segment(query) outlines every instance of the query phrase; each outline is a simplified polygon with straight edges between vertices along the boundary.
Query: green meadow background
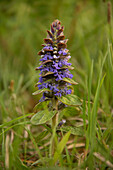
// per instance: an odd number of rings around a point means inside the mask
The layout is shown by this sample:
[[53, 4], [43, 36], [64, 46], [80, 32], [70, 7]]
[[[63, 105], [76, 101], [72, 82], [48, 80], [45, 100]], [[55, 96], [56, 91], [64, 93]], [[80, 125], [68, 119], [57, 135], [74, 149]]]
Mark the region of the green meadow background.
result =
[[[56, 169], [84, 169], [88, 168], [90, 170], [98, 168], [99, 169], [113, 169], [113, 52], [112, 48], [113, 44], [113, 32], [112, 15], [113, 1], [107, 0], [0, 0], [0, 170], [5, 169], [20, 169], [36, 169], [44, 167], [44, 161], [35, 162], [45, 156], [47, 158], [45, 162], [48, 167], [53, 166], [49, 158], [49, 146], [42, 147], [50, 141], [50, 134], [45, 135], [43, 132], [45, 128], [42, 126], [34, 126], [29, 123], [31, 115], [27, 117], [25, 115], [33, 112], [33, 108], [39, 100], [41, 96], [32, 96], [32, 93], [37, 89], [33, 86], [38, 82], [39, 76], [35, 69], [39, 64], [40, 56], [37, 55], [37, 52], [42, 49], [43, 40], [47, 35], [46, 29], [50, 29], [50, 25], [55, 19], [59, 19], [65, 27], [64, 32], [65, 37], [69, 39], [67, 46], [71, 54], [71, 58], [70, 61], [75, 68], [72, 72], [73, 78], [79, 84], [74, 87], [74, 94], [80, 97], [83, 104], [80, 108], [64, 113], [64, 118], [67, 120], [66, 125], [70, 125], [79, 128], [84, 133], [75, 132], [70, 138], [70, 142], [67, 147], [65, 145], [65, 151], [61, 153], [61, 158]], [[84, 146], [75, 147], [75, 145], [82, 143]], [[72, 149], [68, 149], [71, 144], [73, 145]]]

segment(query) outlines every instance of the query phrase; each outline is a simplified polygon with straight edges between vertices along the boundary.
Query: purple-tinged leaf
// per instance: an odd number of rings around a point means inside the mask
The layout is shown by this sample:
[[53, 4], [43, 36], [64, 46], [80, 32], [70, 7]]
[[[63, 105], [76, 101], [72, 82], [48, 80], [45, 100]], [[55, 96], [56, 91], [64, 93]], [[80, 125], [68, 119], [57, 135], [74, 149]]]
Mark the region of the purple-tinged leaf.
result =
[[43, 40], [45, 41], [44, 42], [47, 44], [51, 44], [52, 46], [53, 42], [51, 39], [47, 38]]
[[58, 49], [64, 48], [63, 49], [67, 47], [68, 46], [64, 43], [58, 43]]
[[47, 32], [50, 38], [53, 38], [53, 35], [48, 29]]
[[52, 25], [51, 26], [51, 32], [54, 34], [55, 31]]

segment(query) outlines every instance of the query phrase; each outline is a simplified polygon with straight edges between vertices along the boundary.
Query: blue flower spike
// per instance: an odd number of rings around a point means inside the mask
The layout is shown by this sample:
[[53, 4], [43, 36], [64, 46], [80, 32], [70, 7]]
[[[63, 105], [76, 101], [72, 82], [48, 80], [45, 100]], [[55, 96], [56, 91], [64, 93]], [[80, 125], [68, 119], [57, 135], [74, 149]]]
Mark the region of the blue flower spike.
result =
[[[69, 70], [70, 70], [74, 69], [69, 62], [69, 60], [71, 57], [68, 49], [67, 48], [67, 41], [68, 41], [65, 37], [63, 33], [64, 28], [59, 20], [55, 20], [51, 25], [51, 28], [49, 32], [47, 29], [48, 36], [47, 34], [47, 38], [44, 39], [44, 42], [42, 50], [38, 52], [38, 55], [40, 55], [40, 63], [39, 67], [36, 68], [36, 70], [40, 71], [39, 76], [39, 80], [35, 86], [39, 89], [33, 93], [33, 95], [37, 95], [41, 93], [42, 93], [42, 96], [38, 103], [35, 107], [35, 113], [32, 117], [30, 122], [34, 125], [40, 125], [45, 123], [51, 120], [51, 126], [53, 137], [52, 135], [51, 144], [51, 155], [54, 155], [55, 152], [57, 147], [56, 138], [57, 137], [54, 132], [56, 132], [57, 128], [61, 128], [65, 123], [66, 121], [64, 120], [60, 121], [60, 114], [63, 116], [64, 111], [69, 110], [70, 106], [75, 107], [76, 107], [82, 104], [81, 103], [80, 98], [73, 94], [73, 89], [72, 85], [74, 85], [78, 84], [72, 78], [73, 76]], [[70, 134], [70, 132], [67, 133]]]
[[[64, 28], [59, 20], [55, 20], [51, 25], [51, 29], [50, 31], [46, 30], [48, 34], [46, 39], [44, 39], [43, 49], [37, 53], [41, 56], [40, 62], [40, 66], [36, 68], [36, 70], [40, 70], [40, 74], [39, 80], [36, 86], [37, 86], [39, 90], [47, 88], [49, 91], [48, 90], [43, 92], [43, 95], [41, 99], [40, 98], [40, 102], [53, 98], [57, 97], [61, 97], [72, 93], [72, 89], [70, 87], [71, 83], [72, 85], [74, 81], [69, 81], [71, 80], [73, 76], [70, 72], [69, 70], [72, 70], [73, 68], [69, 62], [68, 61], [71, 57], [68, 49], [67, 48], [67, 44], [68, 39], [65, 39], [65, 37], [63, 33]], [[75, 83], [73, 84], [78, 84], [76, 83]]]

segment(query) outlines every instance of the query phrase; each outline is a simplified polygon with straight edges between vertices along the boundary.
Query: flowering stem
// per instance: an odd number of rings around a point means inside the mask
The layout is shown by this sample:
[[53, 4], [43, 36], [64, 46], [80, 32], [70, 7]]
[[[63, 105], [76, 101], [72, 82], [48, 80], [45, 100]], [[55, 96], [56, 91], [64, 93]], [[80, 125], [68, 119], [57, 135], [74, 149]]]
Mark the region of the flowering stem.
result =
[[[36, 68], [36, 70], [40, 70], [39, 76], [40, 75], [38, 83], [36, 84], [36, 88], [37, 86], [40, 93], [40, 89], [43, 93], [42, 98], [41, 97], [40, 102], [46, 101], [47, 100], [51, 101], [49, 110], [54, 111], [52, 112], [56, 111], [56, 115], [52, 117], [52, 126], [51, 124], [52, 132], [52, 137], [50, 150], [51, 156], [55, 153], [55, 152], [57, 145], [58, 140], [57, 139], [56, 129], [58, 124], [58, 114], [59, 116], [58, 110], [61, 110], [62, 107], [65, 107], [65, 103], [64, 103], [59, 100], [59, 103], [58, 101], [59, 97], [61, 97], [72, 93], [72, 91], [70, 87], [72, 81], [71, 80], [73, 76], [69, 70], [72, 70], [71, 63], [67, 62], [71, 57], [68, 49], [67, 48], [67, 43], [68, 39], [65, 39], [65, 37], [63, 33], [64, 27], [65, 26], [61, 26], [61, 22], [59, 20], [55, 20], [51, 25], [50, 31], [48, 30], [47, 29], [48, 36], [47, 34], [47, 38], [44, 39], [44, 44], [42, 44], [43, 48], [42, 50], [37, 53], [41, 56], [40, 62], [40, 66]], [[51, 109], [51, 105], [52, 103], [52, 107]]]

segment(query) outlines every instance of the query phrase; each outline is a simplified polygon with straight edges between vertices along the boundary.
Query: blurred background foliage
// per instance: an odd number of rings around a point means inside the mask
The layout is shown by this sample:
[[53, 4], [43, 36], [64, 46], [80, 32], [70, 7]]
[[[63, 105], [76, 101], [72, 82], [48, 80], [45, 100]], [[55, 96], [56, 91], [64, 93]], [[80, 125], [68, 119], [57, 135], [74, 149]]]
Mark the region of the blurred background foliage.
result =
[[[97, 84], [98, 77], [100, 68], [100, 64], [107, 50], [108, 46], [108, 41], [112, 44], [113, 40], [112, 27], [112, 15], [111, 18], [111, 23], [108, 22], [108, 2], [110, 2], [112, 7], [113, 1], [103, 0], [0, 0], [0, 123], [2, 123], [12, 119], [22, 114], [22, 108], [24, 107], [25, 112], [33, 112], [33, 107], [40, 97], [32, 97], [32, 94], [35, 90], [34, 84], [38, 81], [39, 76], [35, 71], [35, 67], [38, 66], [40, 57], [36, 54], [42, 47], [43, 39], [47, 36], [46, 30], [50, 28], [50, 24], [56, 19], [59, 19], [65, 27], [64, 33], [65, 37], [69, 39], [67, 48], [69, 49], [72, 57], [71, 61], [76, 70], [73, 71], [74, 78], [72, 78], [80, 84], [73, 88], [75, 89], [75, 94], [77, 94], [82, 100], [85, 95], [87, 100], [88, 88], [88, 79], [90, 72], [92, 59], [94, 62], [94, 70], [92, 82], [92, 87], [91, 100], [93, 101]], [[109, 114], [111, 113], [113, 105], [113, 91], [112, 89], [113, 81], [110, 73], [113, 73], [112, 69], [109, 71], [108, 67], [110, 62], [106, 62], [103, 71], [103, 75], [106, 74], [104, 83], [101, 90], [100, 97], [100, 101], [99, 105]]]

